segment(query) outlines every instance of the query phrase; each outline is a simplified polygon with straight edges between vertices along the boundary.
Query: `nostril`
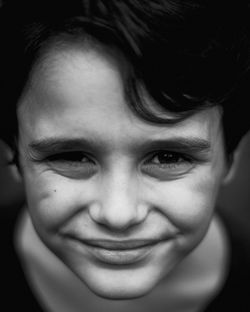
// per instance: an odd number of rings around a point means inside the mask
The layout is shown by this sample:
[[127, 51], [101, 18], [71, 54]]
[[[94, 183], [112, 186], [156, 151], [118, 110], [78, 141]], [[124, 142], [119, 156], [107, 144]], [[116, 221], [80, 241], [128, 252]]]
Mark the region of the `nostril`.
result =
[[137, 220], [139, 223], [145, 220], [147, 216], [147, 215], [149, 212], [149, 210], [147, 206], [143, 204], [139, 205], [138, 204], [137, 213]]
[[100, 223], [100, 221], [99, 221], [101, 218], [101, 207], [97, 204], [92, 204], [89, 208], [89, 214], [92, 220], [98, 223]]

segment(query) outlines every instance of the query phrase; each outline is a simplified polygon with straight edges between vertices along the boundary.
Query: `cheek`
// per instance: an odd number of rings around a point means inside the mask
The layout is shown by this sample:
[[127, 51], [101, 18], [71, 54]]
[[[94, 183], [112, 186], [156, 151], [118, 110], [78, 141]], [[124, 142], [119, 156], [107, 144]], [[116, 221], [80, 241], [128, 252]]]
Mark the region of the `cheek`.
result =
[[35, 226], [39, 231], [50, 232], [55, 232], [73, 215], [85, 207], [88, 200], [89, 189], [88, 185], [80, 185], [75, 181], [71, 181], [65, 178], [51, 174], [44, 174], [36, 178], [30, 179], [26, 179], [25, 184], [26, 184], [27, 202], [31, 217]]
[[214, 209], [219, 188], [220, 182], [217, 177], [212, 178], [208, 175], [200, 175], [195, 177], [193, 176], [188, 177], [174, 181], [169, 182], [159, 187], [157, 191], [157, 197], [162, 200], [158, 204], [164, 215], [178, 228], [184, 232], [204, 231], [207, 227], [211, 219]]

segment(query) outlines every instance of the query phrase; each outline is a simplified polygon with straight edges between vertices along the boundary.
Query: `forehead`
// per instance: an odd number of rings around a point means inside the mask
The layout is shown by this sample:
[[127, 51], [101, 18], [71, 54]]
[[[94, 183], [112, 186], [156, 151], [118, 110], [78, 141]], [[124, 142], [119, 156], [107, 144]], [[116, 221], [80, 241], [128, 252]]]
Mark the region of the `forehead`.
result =
[[[150, 123], [136, 116], [128, 105], [124, 91], [124, 83], [126, 68], [125, 63], [120, 59], [93, 49], [85, 49], [75, 46], [49, 52], [33, 71], [29, 85], [19, 105], [18, 113], [21, 130], [32, 139], [52, 136], [65, 137], [79, 137], [88, 135], [94, 137], [109, 137], [109, 139], [119, 140], [123, 137], [128, 139], [151, 137], [156, 139], [165, 136], [170, 137], [183, 135], [192, 137], [197, 135], [211, 141], [217, 137], [221, 130], [221, 115], [218, 107], [203, 110], [179, 122], [163, 125]], [[145, 96], [145, 100], [155, 108], [154, 102]], [[171, 113], [163, 112], [167, 117], [172, 118]]]

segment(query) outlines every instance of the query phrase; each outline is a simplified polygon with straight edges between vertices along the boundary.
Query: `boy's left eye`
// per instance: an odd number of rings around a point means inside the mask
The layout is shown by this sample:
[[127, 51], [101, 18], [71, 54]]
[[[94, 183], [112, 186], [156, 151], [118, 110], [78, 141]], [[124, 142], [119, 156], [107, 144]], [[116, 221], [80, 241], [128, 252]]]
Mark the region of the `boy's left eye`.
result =
[[171, 152], [167, 152], [163, 151], [161, 152], [159, 152], [152, 157], [151, 162], [155, 164], [161, 165], [172, 164], [177, 164], [183, 161], [184, 160], [183, 156], [182, 156], [179, 154]]
[[180, 153], [168, 151], [157, 151], [143, 163], [142, 168], [143, 173], [159, 179], [164, 179], [173, 178], [179, 175], [186, 174], [189, 170], [193, 168], [194, 164], [194, 160], [190, 157], [187, 156]]

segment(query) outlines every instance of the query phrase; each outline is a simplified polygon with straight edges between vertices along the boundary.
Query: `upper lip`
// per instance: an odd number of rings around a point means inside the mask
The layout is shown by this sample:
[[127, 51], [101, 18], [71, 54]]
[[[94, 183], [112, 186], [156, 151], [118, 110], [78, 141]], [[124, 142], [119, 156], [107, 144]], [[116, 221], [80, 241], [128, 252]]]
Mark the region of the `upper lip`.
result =
[[66, 236], [70, 238], [79, 241], [84, 244], [94, 247], [106, 249], [111, 250], [127, 250], [141, 248], [154, 245], [164, 240], [166, 240], [170, 238], [158, 239], [134, 239], [118, 241], [117, 240], [99, 239], [83, 239], [73, 235], [68, 235]]

